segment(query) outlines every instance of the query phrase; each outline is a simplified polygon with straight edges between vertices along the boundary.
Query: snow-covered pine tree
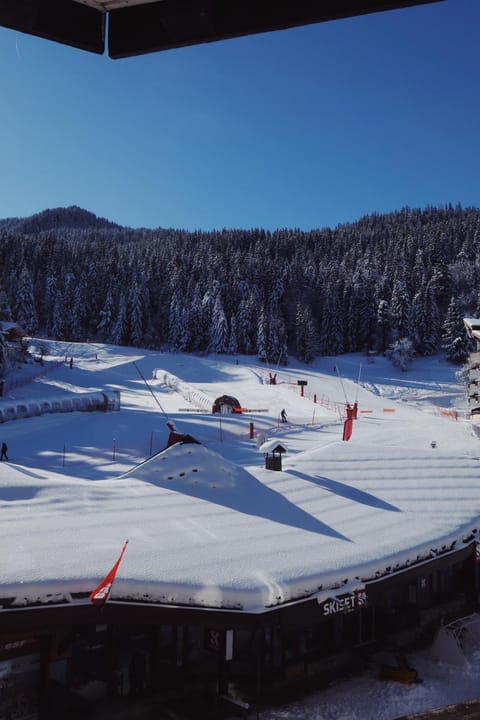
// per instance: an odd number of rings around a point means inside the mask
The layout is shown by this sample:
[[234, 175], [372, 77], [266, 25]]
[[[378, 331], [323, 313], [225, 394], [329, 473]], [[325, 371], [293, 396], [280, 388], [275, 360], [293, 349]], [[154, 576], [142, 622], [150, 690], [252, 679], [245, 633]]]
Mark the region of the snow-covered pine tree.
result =
[[5, 376], [8, 365], [7, 356], [5, 350], [5, 342], [3, 333], [0, 332], [0, 378], [3, 378]]
[[100, 312], [100, 319], [97, 326], [98, 336], [97, 336], [100, 341], [106, 342], [110, 336], [113, 328], [114, 306], [111, 290], [108, 290], [103, 308]]
[[318, 343], [317, 332], [312, 312], [310, 307], [299, 303], [297, 306], [295, 327], [296, 331], [296, 355], [301, 361], [309, 363], [315, 358], [318, 351]]
[[48, 274], [46, 278], [43, 302], [44, 311], [42, 324], [46, 334], [48, 336], [57, 337], [53, 331], [53, 323], [54, 325], [53, 317], [58, 289], [57, 282], [57, 278], [55, 274]]
[[443, 324], [441, 342], [448, 361], [458, 364], [465, 362], [468, 357], [470, 350], [470, 343], [464, 327], [463, 316], [458, 307], [454, 298], [452, 297], [448, 306], [446, 318]]
[[256, 344], [256, 350], [258, 358], [261, 362], [268, 362], [268, 351], [267, 347], [268, 339], [268, 331], [267, 320], [264, 307], [263, 309], [262, 307], [258, 320]]
[[393, 365], [403, 371], [407, 370], [411, 364], [415, 353], [412, 341], [408, 338], [400, 338], [394, 342], [391, 348], [387, 351], [387, 355], [392, 362]]
[[379, 338], [380, 351], [383, 353], [386, 351], [391, 328], [390, 319], [390, 311], [388, 301], [384, 299], [380, 299], [378, 302], [377, 311], [377, 323]]
[[429, 356], [438, 351], [440, 328], [438, 309], [432, 288], [428, 286], [421, 286], [419, 291], [415, 295], [412, 301], [412, 305], [410, 321], [410, 330], [409, 335], [412, 340], [415, 351], [418, 355]]
[[209, 353], [220, 353], [220, 354], [228, 352], [229, 336], [227, 319], [224, 310], [220, 292], [216, 296], [213, 306], [213, 310], [211, 318], [209, 343], [207, 349]]
[[261, 306], [258, 289], [255, 285], [254, 287], [244, 289], [245, 294], [239, 304], [237, 318], [237, 328], [238, 346], [239, 352], [250, 354], [254, 352], [257, 344], [258, 322], [258, 308]]
[[60, 340], [66, 338], [64, 318], [64, 305], [63, 296], [60, 288], [56, 287], [55, 294], [53, 301], [53, 305], [50, 332], [52, 338]]
[[230, 325], [228, 345], [228, 353], [231, 355], [236, 355], [238, 351], [237, 330], [237, 322], [236, 315], [232, 314], [230, 321]]
[[169, 345], [172, 351], [179, 351], [184, 349], [185, 337], [185, 317], [179, 297], [178, 293], [174, 292], [171, 299], [168, 318], [168, 324], [169, 328], [168, 335], [168, 339]]
[[127, 344], [128, 330], [127, 305], [124, 293], [122, 292], [119, 298], [117, 315], [112, 330], [110, 342], [117, 345]]
[[390, 312], [391, 324], [395, 338], [404, 338], [408, 336], [410, 324], [410, 319], [411, 305], [405, 280], [396, 280], [390, 302]]
[[12, 313], [6, 292], [2, 289], [0, 292], [0, 321], [5, 321], [10, 322], [13, 320]]
[[332, 356], [344, 353], [343, 337], [344, 329], [342, 307], [340, 300], [340, 289], [338, 283], [333, 282], [328, 284], [325, 289], [321, 313], [321, 321], [319, 337], [319, 350], [321, 355]]
[[129, 291], [127, 306], [127, 312], [129, 323], [129, 335], [130, 343], [134, 346], [139, 347], [142, 345], [143, 337], [143, 309], [140, 289], [137, 279], [135, 279], [132, 284]]
[[38, 327], [38, 323], [34, 297], [32, 277], [28, 269], [24, 266], [21, 271], [19, 276], [14, 308], [15, 320], [29, 334], [35, 333]]

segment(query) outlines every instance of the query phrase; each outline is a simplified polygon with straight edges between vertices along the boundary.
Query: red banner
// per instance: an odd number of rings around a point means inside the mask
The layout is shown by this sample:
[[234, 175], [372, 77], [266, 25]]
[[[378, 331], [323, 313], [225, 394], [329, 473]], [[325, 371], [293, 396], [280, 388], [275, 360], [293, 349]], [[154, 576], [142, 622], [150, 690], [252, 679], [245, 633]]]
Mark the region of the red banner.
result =
[[90, 599], [93, 604], [100, 606], [104, 604], [107, 600], [119, 566], [128, 544], [128, 539], [123, 546], [120, 554], [116, 562], [109, 572], [99, 585], [94, 589], [90, 595]]
[[347, 418], [349, 419], [345, 420], [343, 434], [343, 440], [347, 442], [350, 438], [352, 434], [353, 424], [353, 419], [351, 418]]

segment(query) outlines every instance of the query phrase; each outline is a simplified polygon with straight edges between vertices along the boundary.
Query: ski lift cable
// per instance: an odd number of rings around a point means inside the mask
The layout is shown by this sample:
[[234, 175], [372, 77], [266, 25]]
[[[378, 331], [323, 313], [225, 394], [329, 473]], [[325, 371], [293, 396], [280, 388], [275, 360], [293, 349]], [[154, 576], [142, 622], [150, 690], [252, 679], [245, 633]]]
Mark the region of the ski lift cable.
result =
[[169, 417], [161, 405], [153, 391], [149, 385], [146, 379], [134, 361], [132, 361], [132, 363], [148, 389], [158, 406], [168, 421]]
[[357, 385], [355, 399], [355, 403], [357, 403], [358, 399], [358, 395], [360, 383], [361, 372], [362, 368], [362, 364], [360, 363], [359, 367], [359, 371], [357, 381]]
[[342, 377], [340, 373], [337, 365], [335, 365], [334, 368], [339, 378], [344, 396], [346, 405], [348, 405], [349, 404], [345, 389], [343, 382]]
[[280, 351], [278, 358], [277, 364], [275, 370], [277, 372], [280, 365], [280, 361], [282, 356], [282, 351]]

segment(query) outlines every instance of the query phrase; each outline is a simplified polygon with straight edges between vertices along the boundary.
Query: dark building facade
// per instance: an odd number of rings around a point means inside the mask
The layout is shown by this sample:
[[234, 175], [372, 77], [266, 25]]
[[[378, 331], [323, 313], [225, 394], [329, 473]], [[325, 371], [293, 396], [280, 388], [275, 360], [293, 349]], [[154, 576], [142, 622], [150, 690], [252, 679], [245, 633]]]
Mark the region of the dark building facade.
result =
[[207, 697], [212, 707], [231, 698], [240, 707], [262, 707], [284, 691], [304, 692], [348, 669], [361, 671], [372, 650], [395, 643], [429, 642], [439, 624], [477, 608], [480, 563], [477, 543], [471, 540], [461, 548], [446, 548], [438, 556], [365, 583], [364, 590], [342, 593], [341, 589], [330, 594], [274, 607], [261, 613], [109, 601], [100, 608], [77, 596], [71, 604], [12, 609], [5, 598], [0, 613], [0, 718], [31, 720], [76, 717], [102, 701], [153, 694], [167, 698], [189, 695]]

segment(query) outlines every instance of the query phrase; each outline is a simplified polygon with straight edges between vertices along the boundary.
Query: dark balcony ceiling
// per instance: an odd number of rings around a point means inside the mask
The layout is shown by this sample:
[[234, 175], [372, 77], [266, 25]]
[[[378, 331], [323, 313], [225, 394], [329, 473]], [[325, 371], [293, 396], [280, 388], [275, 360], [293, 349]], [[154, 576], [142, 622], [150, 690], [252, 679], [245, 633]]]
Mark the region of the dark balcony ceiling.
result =
[[237, 0], [82, 0], [0, 0], [0, 26], [41, 37], [102, 55], [107, 49], [110, 58], [120, 58], [247, 35], [289, 28], [370, 13], [409, 7], [444, 0]]

